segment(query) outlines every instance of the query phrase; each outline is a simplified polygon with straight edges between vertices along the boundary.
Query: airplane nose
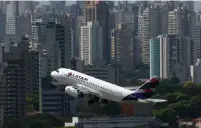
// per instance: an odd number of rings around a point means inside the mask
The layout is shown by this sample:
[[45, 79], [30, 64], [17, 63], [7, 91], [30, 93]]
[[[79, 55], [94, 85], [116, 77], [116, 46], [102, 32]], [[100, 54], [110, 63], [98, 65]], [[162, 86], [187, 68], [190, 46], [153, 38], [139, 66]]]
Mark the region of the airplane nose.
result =
[[56, 72], [54, 70], [52, 73], [51, 71], [51, 75], [54, 79], [56, 75]]

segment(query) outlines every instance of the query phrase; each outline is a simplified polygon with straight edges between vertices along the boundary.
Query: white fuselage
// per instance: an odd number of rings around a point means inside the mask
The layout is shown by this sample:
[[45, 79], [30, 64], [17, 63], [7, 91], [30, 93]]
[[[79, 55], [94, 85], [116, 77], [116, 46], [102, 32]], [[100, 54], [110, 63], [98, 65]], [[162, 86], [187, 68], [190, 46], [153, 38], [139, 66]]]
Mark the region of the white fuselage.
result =
[[[59, 71], [60, 77], [57, 78], [60, 83], [69, 85], [74, 86], [80, 86], [84, 89], [87, 89], [95, 93], [98, 93], [100, 97], [101, 98], [110, 100], [118, 102], [122, 102], [122, 99], [128, 95], [132, 93], [132, 91], [108, 82], [95, 78], [79, 72], [68, 69], [60, 69]], [[67, 76], [70, 74], [68, 73], [72, 73], [71, 76]], [[82, 91], [81, 89], [80, 91]]]

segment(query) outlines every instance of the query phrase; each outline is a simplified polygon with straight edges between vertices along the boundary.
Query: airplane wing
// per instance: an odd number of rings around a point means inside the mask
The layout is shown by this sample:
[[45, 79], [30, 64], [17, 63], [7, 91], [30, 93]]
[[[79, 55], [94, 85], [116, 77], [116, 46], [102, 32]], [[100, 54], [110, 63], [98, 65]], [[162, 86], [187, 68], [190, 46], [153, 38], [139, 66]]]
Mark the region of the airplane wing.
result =
[[79, 84], [77, 84], [74, 88], [77, 90], [79, 90], [85, 94], [91, 94], [101, 98], [102, 97], [104, 96], [100, 93], [99, 93], [96, 91], [83, 85]]
[[126, 86], [122, 87], [125, 88], [129, 90], [133, 91], [139, 88], [141, 86]]

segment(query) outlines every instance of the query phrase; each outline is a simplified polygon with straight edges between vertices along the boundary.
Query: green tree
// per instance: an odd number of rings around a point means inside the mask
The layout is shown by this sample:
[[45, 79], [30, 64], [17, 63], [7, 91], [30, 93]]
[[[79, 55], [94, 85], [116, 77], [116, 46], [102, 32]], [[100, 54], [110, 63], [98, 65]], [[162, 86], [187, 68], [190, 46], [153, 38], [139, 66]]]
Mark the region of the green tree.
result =
[[38, 120], [34, 121], [29, 125], [28, 124], [28, 128], [45, 128], [43, 125], [41, 121], [36, 121]]
[[8, 123], [8, 124], [3, 127], [6, 128], [18, 128], [22, 127], [22, 125], [20, 121], [21, 120], [15, 119], [11, 119]]
[[183, 86], [183, 87], [181, 91], [187, 95], [192, 96], [194, 96], [201, 93], [201, 91], [197, 84], [196, 84], [191, 81], [186, 82]]
[[154, 109], [153, 114], [154, 116], [162, 121], [167, 122], [173, 127], [176, 125], [177, 116], [176, 115], [176, 111], [174, 109], [168, 108], [163, 108], [165, 109], [155, 110]]
[[187, 95], [182, 93], [177, 93], [176, 99], [177, 103], [179, 101], [189, 100], [191, 98]]
[[142, 70], [140, 71], [148, 70], [149, 69], [149, 65], [141, 63], [135, 67], [137, 68], [135, 69]]
[[191, 98], [187, 95], [179, 92], [174, 92], [176, 93], [169, 93], [165, 96], [168, 101], [169, 104], [174, 103], [179, 101], [188, 100]]
[[186, 82], [183, 86], [185, 88], [197, 88], [198, 87], [197, 84], [191, 81]]
[[111, 102], [105, 105], [101, 108], [101, 114], [106, 115], [110, 115], [114, 116], [119, 115], [121, 111], [121, 107], [120, 104], [113, 102]]
[[[28, 116], [24, 118], [22, 123], [27, 126], [32, 127], [32, 125], [39, 125], [39, 123], [43, 125], [42, 126], [46, 128], [47, 126], [47, 128], [50, 127], [54, 127], [63, 126], [64, 122], [62, 119], [46, 114], [37, 114], [39, 115]], [[38, 122], [33, 122], [36, 121]]]
[[180, 79], [178, 77], [174, 76], [171, 78], [171, 83], [177, 85], [175, 84], [179, 84], [180, 83]]
[[27, 94], [26, 99], [27, 105], [27, 109], [31, 111], [32, 110], [40, 111], [39, 110], [39, 95], [37, 94]]
[[183, 117], [183, 118], [187, 116], [188, 115], [187, 111], [188, 109], [187, 108], [187, 104], [184, 103], [186, 102], [181, 102], [183, 101], [175, 103], [169, 105], [168, 108], [176, 111], [175, 115], [176, 114], [175, 116]]

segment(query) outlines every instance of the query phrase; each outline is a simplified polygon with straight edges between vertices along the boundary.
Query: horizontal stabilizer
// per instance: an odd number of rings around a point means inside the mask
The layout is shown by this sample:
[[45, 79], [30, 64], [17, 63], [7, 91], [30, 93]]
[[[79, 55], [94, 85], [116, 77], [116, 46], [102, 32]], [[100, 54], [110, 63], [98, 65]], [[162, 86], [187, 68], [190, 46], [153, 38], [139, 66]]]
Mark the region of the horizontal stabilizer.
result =
[[149, 102], [157, 103], [162, 102], [167, 102], [167, 100], [163, 99], [145, 99]]
[[161, 99], [138, 99], [138, 102], [143, 103], [154, 103], [155, 104], [156, 103], [167, 102], [167, 100]]

